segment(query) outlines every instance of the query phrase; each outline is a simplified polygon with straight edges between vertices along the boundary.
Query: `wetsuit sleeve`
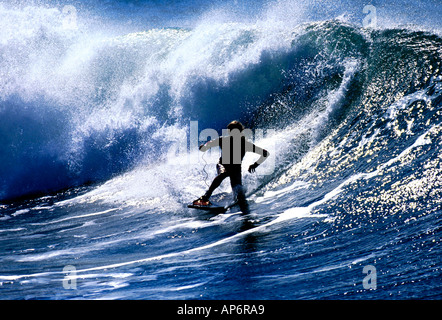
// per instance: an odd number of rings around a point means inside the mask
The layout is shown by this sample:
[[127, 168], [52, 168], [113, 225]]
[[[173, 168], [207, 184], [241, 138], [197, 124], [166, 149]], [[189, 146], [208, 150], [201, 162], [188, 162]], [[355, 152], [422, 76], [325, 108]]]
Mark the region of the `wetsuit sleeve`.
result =
[[199, 147], [199, 151], [200, 150], [204, 152], [211, 148], [220, 146], [220, 138], [218, 138], [213, 140], [206, 142], [208, 143], [203, 144]]
[[251, 151], [261, 156], [260, 157], [255, 163], [258, 165], [262, 164], [267, 158], [270, 154], [267, 150], [259, 147], [251, 143], [250, 144], [247, 151]]

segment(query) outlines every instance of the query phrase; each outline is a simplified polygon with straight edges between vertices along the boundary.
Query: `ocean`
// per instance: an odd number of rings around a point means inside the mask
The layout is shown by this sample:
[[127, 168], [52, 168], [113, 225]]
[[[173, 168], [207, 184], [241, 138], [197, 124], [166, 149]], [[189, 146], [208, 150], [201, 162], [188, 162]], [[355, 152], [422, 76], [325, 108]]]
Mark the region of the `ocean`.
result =
[[[440, 1], [336, 1], [197, 1], [34, 1], [0, 2], [0, 232], [0, 299], [168, 299], [284, 299], [442, 299], [442, 262], [441, 258], [442, 204], [442, 6]], [[247, 153], [243, 163], [243, 180], [250, 212], [244, 213], [236, 206], [221, 214], [186, 208], [188, 203], [202, 195], [215, 175], [219, 151], [198, 152], [198, 145], [216, 136], [235, 118], [249, 128], [255, 144], [270, 151], [270, 158], [252, 174], [246, 171], [258, 156]], [[214, 194], [232, 197], [228, 178]]]

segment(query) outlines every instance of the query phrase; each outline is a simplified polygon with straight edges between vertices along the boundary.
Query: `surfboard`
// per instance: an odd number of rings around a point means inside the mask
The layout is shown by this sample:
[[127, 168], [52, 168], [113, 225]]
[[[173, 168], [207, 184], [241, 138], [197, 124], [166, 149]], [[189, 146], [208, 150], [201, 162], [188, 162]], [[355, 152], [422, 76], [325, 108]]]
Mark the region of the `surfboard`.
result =
[[211, 205], [195, 205], [192, 203], [187, 205], [188, 208], [198, 209], [203, 210], [220, 212], [224, 212], [228, 209], [226, 207], [219, 205], [221, 204], [213, 203], [212, 201]]
[[224, 212], [226, 211], [237, 204], [237, 202], [232, 200], [232, 195], [228, 193], [221, 193], [211, 197], [210, 201], [212, 205], [203, 206], [205, 205], [195, 205], [192, 203], [188, 204], [187, 207], [190, 208], [209, 211], [218, 212]]

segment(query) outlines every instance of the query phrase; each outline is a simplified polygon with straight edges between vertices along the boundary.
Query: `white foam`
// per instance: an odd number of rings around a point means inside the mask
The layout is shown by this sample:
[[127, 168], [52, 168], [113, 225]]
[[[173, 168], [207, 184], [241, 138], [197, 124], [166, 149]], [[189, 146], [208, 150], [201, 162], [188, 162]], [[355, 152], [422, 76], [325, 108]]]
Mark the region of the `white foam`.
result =
[[276, 191], [271, 190], [267, 190], [264, 194], [264, 195], [255, 199], [255, 202], [260, 203], [267, 201], [270, 201], [280, 197], [288, 193], [298, 190], [306, 188], [310, 185], [309, 183], [302, 181], [296, 181], [286, 187]]
[[20, 227], [18, 228], [4, 229], [0, 229], [0, 233], [3, 232], [16, 232], [24, 230], [27, 230], [24, 228]]
[[120, 209], [118, 208], [113, 208], [111, 209], [106, 210], [98, 212], [97, 212], [81, 215], [68, 217], [57, 220], [47, 222], [43, 223], [46, 224], [50, 223], [51, 224], [58, 223], [71, 220], [78, 219], [86, 218], [96, 216], [103, 215]]

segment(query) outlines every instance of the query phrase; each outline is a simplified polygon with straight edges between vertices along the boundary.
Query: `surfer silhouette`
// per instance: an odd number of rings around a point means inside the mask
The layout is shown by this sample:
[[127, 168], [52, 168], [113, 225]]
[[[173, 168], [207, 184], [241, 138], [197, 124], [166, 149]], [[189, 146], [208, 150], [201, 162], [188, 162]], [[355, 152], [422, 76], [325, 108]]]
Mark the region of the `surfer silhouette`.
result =
[[217, 174], [206, 193], [198, 199], [193, 202], [194, 205], [205, 206], [211, 205], [209, 200], [215, 189], [219, 187], [221, 183], [225, 178], [230, 177], [231, 186], [234, 193], [235, 198], [239, 205], [242, 212], [248, 212], [248, 207], [242, 184], [241, 164], [246, 152], [252, 152], [260, 155], [260, 158], [248, 168], [248, 173], [254, 173], [257, 167], [265, 161], [269, 155], [268, 151], [257, 146], [248, 140], [243, 133], [244, 127], [241, 122], [234, 120], [227, 127], [228, 131], [228, 135], [219, 137], [204, 144], [200, 145], [199, 149], [204, 152], [214, 147], [221, 147], [221, 156], [216, 166]]

